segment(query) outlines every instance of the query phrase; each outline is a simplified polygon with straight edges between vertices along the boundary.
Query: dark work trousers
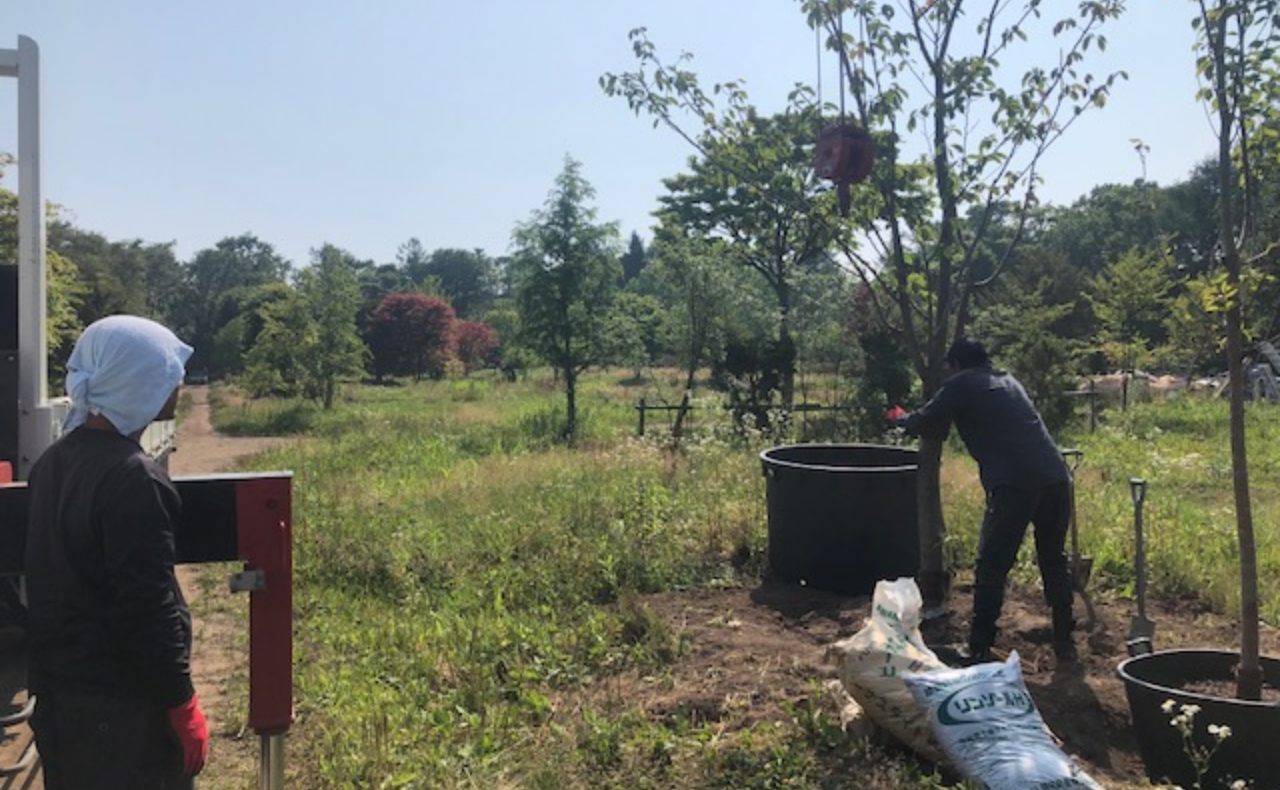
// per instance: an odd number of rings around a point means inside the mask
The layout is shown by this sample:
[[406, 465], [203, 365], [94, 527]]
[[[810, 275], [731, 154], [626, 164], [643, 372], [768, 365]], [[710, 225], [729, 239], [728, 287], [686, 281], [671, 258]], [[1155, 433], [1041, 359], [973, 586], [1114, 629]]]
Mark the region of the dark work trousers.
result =
[[183, 777], [183, 759], [181, 747], [169, 724], [165, 711], [144, 702], [71, 692], [46, 690], [38, 695], [31, 722], [42, 766], [44, 787], [49, 790], [189, 790], [194, 787], [193, 779]]
[[970, 648], [987, 649], [994, 643], [1008, 575], [1014, 564], [1028, 524], [1033, 523], [1036, 550], [1045, 598], [1053, 617], [1053, 636], [1055, 643], [1070, 642], [1073, 625], [1072, 610], [1073, 593], [1065, 542], [1069, 527], [1071, 496], [1069, 482], [1037, 488], [1000, 486], [988, 493], [986, 512], [981, 529], [975, 570], [973, 616], [970, 633]]

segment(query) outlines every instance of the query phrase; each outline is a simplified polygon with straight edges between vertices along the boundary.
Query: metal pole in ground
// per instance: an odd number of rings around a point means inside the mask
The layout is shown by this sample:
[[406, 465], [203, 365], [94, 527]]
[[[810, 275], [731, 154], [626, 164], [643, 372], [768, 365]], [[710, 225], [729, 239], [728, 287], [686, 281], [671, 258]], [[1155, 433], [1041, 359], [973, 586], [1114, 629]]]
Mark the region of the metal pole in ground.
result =
[[260, 735], [260, 763], [259, 784], [260, 790], [284, 790], [284, 733], [275, 733]]

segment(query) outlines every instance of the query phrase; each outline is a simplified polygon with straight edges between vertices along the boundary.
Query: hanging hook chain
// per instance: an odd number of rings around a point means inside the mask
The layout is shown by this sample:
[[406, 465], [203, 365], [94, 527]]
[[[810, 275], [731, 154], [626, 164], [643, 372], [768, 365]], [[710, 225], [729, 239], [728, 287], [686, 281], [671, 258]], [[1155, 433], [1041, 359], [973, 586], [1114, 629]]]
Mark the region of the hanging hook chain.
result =
[[839, 63], [840, 69], [839, 91], [840, 123], [845, 123], [845, 100], [846, 80], [851, 79], [851, 75], [847, 73], [848, 65], [844, 52], [845, 44], [843, 36], [843, 9], [836, 18], [836, 26], [837, 42], [840, 49]]

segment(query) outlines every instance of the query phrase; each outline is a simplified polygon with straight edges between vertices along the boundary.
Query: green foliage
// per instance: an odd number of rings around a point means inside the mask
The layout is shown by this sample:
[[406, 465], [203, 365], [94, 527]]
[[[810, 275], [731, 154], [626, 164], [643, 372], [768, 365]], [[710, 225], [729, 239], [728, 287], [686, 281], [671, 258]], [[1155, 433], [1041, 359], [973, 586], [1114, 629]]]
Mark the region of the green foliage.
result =
[[313, 266], [300, 272], [297, 290], [306, 303], [314, 322], [316, 342], [305, 359], [311, 379], [319, 389], [319, 397], [325, 409], [332, 408], [337, 380], [341, 377], [356, 375], [363, 371], [367, 351], [357, 333], [357, 314], [360, 303], [360, 293], [351, 255], [327, 243], [314, 256]]
[[259, 309], [257, 314], [263, 325], [253, 345], [246, 354], [245, 371], [237, 380], [253, 395], [274, 395], [291, 397], [309, 394], [312, 387], [305, 358], [317, 341], [312, 318], [303, 299], [291, 289], [284, 297], [264, 304]]
[[576, 379], [588, 366], [610, 362], [609, 352], [616, 344], [611, 335], [610, 311], [617, 291], [621, 268], [617, 260], [618, 233], [615, 223], [595, 224], [595, 210], [589, 203], [595, 191], [582, 176], [580, 164], [568, 156], [544, 207], [515, 232], [516, 301], [523, 344], [552, 366], [562, 376], [566, 397], [565, 439], [573, 441], [577, 422]]
[[[1150, 482], [1146, 510], [1150, 533], [1148, 556], [1152, 589], [1158, 594], [1187, 595], [1209, 602], [1217, 611], [1238, 612], [1240, 598], [1238, 557], [1232, 500], [1232, 470], [1226, 402], [1185, 398], [1165, 404], [1137, 404], [1121, 414], [1112, 414], [1099, 433], [1078, 438], [1087, 455], [1081, 492], [1094, 488], [1109, 494], [1081, 498], [1081, 542], [1087, 542], [1118, 588], [1127, 591], [1132, 572], [1132, 538], [1124, 533], [1124, 525], [1132, 523], [1132, 509], [1125, 496], [1129, 477], [1143, 477]], [[1271, 449], [1280, 441], [1280, 426], [1274, 407], [1260, 404], [1246, 411], [1246, 427], [1255, 477], [1253, 491], [1258, 542], [1260, 599], [1265, 602], [1262, 618], [1269, 622], [1280, 622], [1280, 578], [1275, 572], [1280, 556], [1280, 521], [1280, 489], [1275, 485], [1280, 459]], [[1106, 525], [1098, 538], [1098, 524]]]
[[246, 356], [245, 372], [237, 379], [252, 394], [273, 394], [291, 397], [300, 396], [315, 399], [326, 409], [332, 408], [338, 379], [361, 373], [367, 351], [358, 334], [356, 319], [361, 297], [355, 263], [350, 255], [330, 244], [316, 251], [314, 265], [298, 272], [296, 288], [289, 290], [271, 289], [269, 298], [261, 302], [254, 317], [262, 326]]
[[278, 254], [271, 245], [250, 234], [221, 239], [214, 247], [200, 250], [182, 270], [179, 294], [172, 312], [175, 331], [195, 348], [190, 365], [193, 369], [208, 369], [211, 375], [220, 375], [225, 371], [216, 365], [213, 356], [217, 334], [238, 315], [254, 309], [246, 292], [268, 284], [284, 282], [290, 268], [289, 263]]
[[421, 287], [426, 285], [430, 291], [447, 299], [461, 319], [477, 319], [494, 301], [497, 289], [497, 271], [494, 261], [480, 249], [470, 250], [441, 248], [422, 259], [422, 250], [407, 250], [403, 271], [410, 281]]
[[717, 387], [727, 393], [737, 430], [767, 431], [784, 427], [775, 424], [775, 409], [785, 408], [779, 397], [786, 371], [792, 367], [795, 355], [794, 348], [780, 341], [746, 336], [731, 336], [727, 341], [723, 358], [712, 368], [713, 379]]
[[[735, 289], [731, 271], [717, 260], [726, 254], [724, 243], [669, 235], [661, 236], [653, 248], [652, 261], [630, 286], [644, 293], [652, 294], [667, 308], [662, 317], [661, 334], [663, 346], [671, 350], [674, 358], [685, 370], [685, 389], [691, 389], [698, 369], [718, 358], [722, 352], [724, 334], [735, 295], [749, 293], [750, 289]], [[738, 310], [740, 315], [751, 315], [751, 310]]]
[[[80, 271], [73, 262], [54, 250], [47, 250], [46, 255], [46, 327], [48, 342], [48, 372], [51, 391], [58, 391], [65, 375], [64, 366], [76, 339], [84, 325], [80, 317], [81, 306], [89, 288], [80, 278]], [[11, 191], [0, 187], [0, 265], [15, 267], [18, 263], [18, 195]], [[13, 161], [12, 155], [0, 152], [0, 178]]]
[[1169, 292], [1172, 287], [1172, 262], [1165, 250], [1146, 252], [1134, 249], [1122, 254], [1095, 277], [1090, 298], [1098, 323], [1098, 346], [1115, 369], [1133, 370], [1150, 366], [1152, 349], [1164, 341], [1165, 317], [1169, 311]]
[[1066, 258], [1073, 267], [1094, 276], [1132, 250], [1153, 250], [1166, 248], [1185, 271], [1201, 273], [1210, 262], [1204, 257], [1216, 241], [1216, 228], [1213, 222], [1212, 183], [1204, 180], [1203, 171], [1196, 171], [1188, 181], [1169, 189], [1162, 189], [1155, 183], [1143, 180], [1130, 184], [1100, 184], [1068, 206], [1048, 209], [1050, 221], [1041, 241], [1047, 249]]
[[46, 280], [47, 308], [46, 321], [49, 356], [49, 377], [55, 391], [59, 389], [65, 375], [65, 362], [69, 357], [75, 342], [84, 327], [79, 316], [79, 308], [87, 290], [79, 278], [76, 266], [57, 252], [49, 251], [46, 256], [47, 273]]
[[633, 370], [637, 379], [642, 375], [642, 370], [656, 362], [659, 351], [659, 329], [662, 319], [662, 307], [655, 297], [627, 291], [617, 293], [606, 333], [613, 344], [608, 357], [614, 364], [625, 365]]
[[[810, 90], [800, 86], [790, 95], [786, 111], [770, 117], [757, 113], [739, 83], [714, 85], [711, 96], [703, 91], [695, 74], [679, 68], [686, 55], [674, 67], [665, 66], [642, 28], [630, 33], [640, 69], [631, 73], [604, 75], [599, 82], [607, 94], [623, 96], [635, 112], [646, 112], [674, 127], [700, 154], [689, 161], [691, 172], [663, 180], [669, 194], [660, 197], [660, 235], [669, 239], [727, 240], [721, 262], [742, 266], [756, 274], [771, 291], [776, 307], [776, 346], [794, 353], [797, 343], [793, 328], [799, 281], [804, 273], [827, 262], [826, 252], [845, 230], [834, 218], [834, 194], [821, 186], [813, 170], [809, 144], [823, 123]], [[789, 406], [793, 399], [796, 367], [795, 357], [783, 361], [779, 386], [782, 402]], [[703, 129], [698, 135], [684, 132], [672, 118], [680, 111], [688, 112]], [[712, 95], [724, 95], [727, 107], [719, 111]]]
[[620, 258], [620, 263], [622, 270], [623, 285], [635, 279], [643, 270], [648, 262], [648, 252], [638, 234], [633, 231], [629, 240], [627, 250]]
[[[989, 9], [970, 16], [951, 3], [923, 5], [916, 14], [885, 14], [880, 4], [866, 0], [805, 0], [801, 5], [811, 27], [827, 33], [827, 47], [837, 52], [860, 124], [883, 135], [871, 184], [878, 195], [866, 197], [867, 206], [892, 232], [870, 234], [875, 255], [849, 251], [847, 257], [867, 281], [879, 281], [883, 291], [873, 291], [882, 321], [900, 331], [928, 395], [940, 381], [942, 357], [951, 338], [965, 329], [972, 295], [1000, 272], [1020, 240], [1034, 202], [1035, 162], [1085, 110], [1103, 105], [1119, 73], [1098, 79], [1081, 69], [1085, 51], [1107, 45], [1100, 28], [1123, 9], [1121, 2], [1081, 2], [1075, 15], [1055, 20], [1041, 18], [1037, 3], [988, 2]], [[916, 156], [898, 144], [921, 129], [930, 143]], [[1048, 54], [1046, 66], [1036, 65], [1042, 56], [1020, 57], [1025, 50]], [[1007, 73], [1009, 62], [1028, 64], [1021, 75]], [[1045, 47], [1046, 40], [1061, 39], [1063, 46]], [[977, 25], [976, 35], [965, 35], [969, 24]], [[921, 87], [907, 75], [920, 75]]]
[[[291, 299], [295, 294], [294, 290], [287, 282], [271, 281], [257, 286], [238, 288], [227, 294], [224, 305], [231, 316], [214, 334], [212, 348], [207, 348], [201, 356], [212, 368], [227, 377], [233, 377], [243, 372], [246, 362], [246, 356], [256, 343], [264, 327], [265, 317], [271, 313], [269, 305]], [[187, 368], [205, 370], [197, 363], [191, 363]]]

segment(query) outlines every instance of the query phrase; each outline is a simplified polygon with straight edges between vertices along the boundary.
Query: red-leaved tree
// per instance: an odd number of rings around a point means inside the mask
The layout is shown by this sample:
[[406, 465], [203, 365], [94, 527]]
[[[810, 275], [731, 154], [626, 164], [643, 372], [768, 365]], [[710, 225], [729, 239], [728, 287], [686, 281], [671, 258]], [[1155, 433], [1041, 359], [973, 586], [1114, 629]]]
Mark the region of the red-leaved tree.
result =
[[441, 377], [444, 373], [446, 364], [453, 352], [456, 317], [454, 309], [445, 299], [421, 293], [390, 293], [384, 297], [371, 314], [366, 329], [366, 342], [371, 352], [375, 377], [380, 381], [386, 376]]
[[499, 338], [494, 328], [484, 322], [458, 321], [455, 330], [455, 355], [464, 366], [467, 372], [487, 365], [494, 361], [493, 356], [498, 346]]

